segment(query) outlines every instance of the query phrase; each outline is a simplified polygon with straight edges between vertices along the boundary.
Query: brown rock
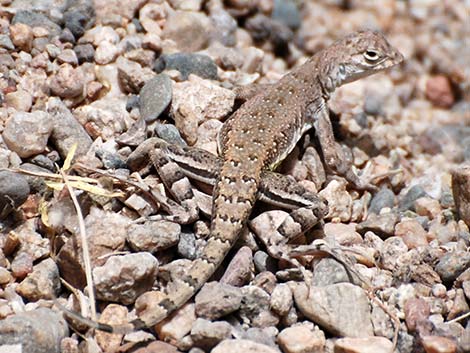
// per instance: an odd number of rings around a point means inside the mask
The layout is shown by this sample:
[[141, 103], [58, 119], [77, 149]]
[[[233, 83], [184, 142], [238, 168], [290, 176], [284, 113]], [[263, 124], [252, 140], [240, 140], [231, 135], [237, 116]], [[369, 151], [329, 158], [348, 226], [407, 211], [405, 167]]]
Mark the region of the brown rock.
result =
[[17, 153], [22, 158], [31, 157], [44, 151], [47, 145], [47, 141], [53, 129], [51, 118], [46, 112], [40, 111], [35, 111], [30, 113], [22, 112], [16, 112], [6, 122], [2, 137], [9, 149]]
[[[120, 305], [114, 304], [109, 304], [103, 311], [100, 317], [100, 322], [111, 325], [117, 325], [127, 323], [127, 316], [128, 312], [126, 307]], [[96, 331], [95, 337], [98, 344], [104, 352], [108, 352], [115, 351], [120, 345], [124, 334], [109, 333], [101, 331]]]
[[349, 283], [339, 283], [322, 287], [317, 287], [309, 290], [306, 285], [298, 285], [294, 291], [294, 298], [298, 308], [305, 316], [311, 320], [335, 335], [354, 337], [373, 336], [373, 329], [372, 325], [368, 299], [363, 289]]
[[14, 315], [0, 321], [0, 347], [5, 348], [4, 352], [12, 352], [8, 348], [12, 349], [19, 346], [22, 352], [37, 352], [60, 353], [60, 343], [62, 339], [68, 335], [68, 326], [62, 315], [47, 308], [40, 308], [35, 310]]
[[[208, 17], [204, 14], [199, 12], [185, 11], [176, 11], [168, 15], [165, 23], [165, 27], [163, 31], [163, 37], [172, 40], [177, 43], [179, 50], [183, 52], [192, 52], [204, 49], [207, 47], [209, 40], [211, 23]], [[189, 37], [188, 33], [192, 33]]]
[[369, 337], [365, 338], [341, 338], [336, 341], [334, 347], [334, 353], [388, 353], [393, 351], [393, 343], [387, 339], [383, 337]]
[[157, 259], [147, 252], [141, 252], [120, 256], [113, 256], [108, 259], [104, 265], [93, 269], [93, 274], [97, 299], [119, 302], [127, 305], [133, 303], [139, 295], [151, 289], [157, 273], [158, 263]]
[[15, 23], [9, 27], [11, 39], [14, 45], [24, 51], [29, 52], [31, 51], [33, 41], [34, 37], [32, 29], [28, 25], [21, 23]]
[[457, 346], [455, 342], [449, 338], [437, 336], [423, 336], [422, 339], [422, 344], [424, 349], [426, 353], [455, 353], [457, 350]]
[[455, 100], [450, 83], [447, 77], [439, 75], [439, 76], [430, 77], [426, 83], [426, 89], [425, 93], [428, 100], [432, 102], [436, 106], [444, 108], [448, 108], [452, 106]]
[[457, 210], [461, 219], [470, 227], [470, 165], [461, 165], [452, 171], [452, 190]]
[[409, 249], [416, 248], [422, 246], [427, 246], [428, 244], [426, 231], [423, 228], [420, 223], [414, 220], [407, 220], [399, 223], [395, 226], [395, 235], [401, 237]]
[[405, 312], [405, 320], [408, 328], [410, 332], [414, 332], [419, 329], [419, 324], [425, 322], [430, 314], [430, 309], [429, 305], [425, 300], [418, 298], [410, 298], [405, 304], [404, 310]]
[[18, 285], [16, 289], [18, 293], [30, 301], [36, 301], [40, 299], [55, 299], [60, 290], [60, 282], [58, 266], [51, 258], [41, 261], [41, 262], [33, 267], [33, 271]]
[[55, 75], [53, 75], [50, 81], [50, 88], [52, 93], [60, 97], [65, 98], [71, 98], [76, 97], [84, 93], [85, 77], [83, 72], [80, 67], [74, 69], [72, 65], [68, 64], [63, 64]]
[[174, 346], [169, 344], [162, 341], [154, 341], [147, 346], [142, 348], [137, 349], [134, 353], [179, 353], [182, 351], [180, 351]]
[[243, 339], [229, 339], [223, 341], [214, 348], [211, 353], [258, 353], [278, 353], [280, 352], [276, 349], [267, 345], [255, 342], [251, 340]]
[[426, 216], [430, 219], [434, 219], [435, 218], [439, 215], [441, 211], [441, 207], [439, 201], [428, 197], [422, 197], [418, 199], [417, 199], [414, 204], [415, 208], [417, 214], [421, 216]]
[[238, 251], [230, 262], [223, 276], [220, 281], [222, 283], [229, 284], [235, 286], [241, 286], [248, 283], [253, 277], [254, 268], [253, 259], [253, 254], [251, 248], [244, 246], [238, 250]]
[[277, 338], [279, 345], [284, 352], [293, 353], [323, 353], [326, 340], [324, 332], [318, 329], [314, 330], [313, 325], [305, 324], [297, 325], [287, 328], [280, 332]]

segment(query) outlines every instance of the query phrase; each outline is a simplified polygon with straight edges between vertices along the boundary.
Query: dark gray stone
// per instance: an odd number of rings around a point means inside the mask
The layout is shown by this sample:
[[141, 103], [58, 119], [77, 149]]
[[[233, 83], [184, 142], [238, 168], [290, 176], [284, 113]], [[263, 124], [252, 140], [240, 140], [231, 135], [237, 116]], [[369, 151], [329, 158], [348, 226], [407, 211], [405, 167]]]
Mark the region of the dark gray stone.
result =
[[93, 1], [91, 0], [67, 0], [66, 6], [65, 8], [63, 22], [64, 20], [64, 26], [70, 30], [75, 37], [77, 39], [83, 35], [85, 31], [93, 25], [95, 21], [95, 15], [96, 17]]
[[217, 71], [217, 66], [213, 60], [207, 55], [191, 53], [175, 53], [173, 54], [164, 54], [157, 59], [154, 66], [154, 70], [159, 73], [165, 70], [178, 70], [181, 74], [183, 80], [186, 80], [190, 74], [194, 74], [206, 79], [218, 80]]
[[272, 19], [279, 21], [293, 30], [297, 30], [301, 24], [301, 18], [298, 6], [296, 1], [290, 0], [274, 0], [274, 7], [271, 16]]
[[9, 36], [4, 34], [0, 34], [0, 47], [9, 50], [14, 50], [15, 48]]
[[390, 189], [386, 188], [382, 188], [379, 192], [375, 194], [371, 201], [369, 208], [369, 212], [373, 212], [374, 213], [379, 214], [381, 209], [384, 208], [388, 207], [389, 208], [393, 208], [395, 200], [395, 194]]
[[53, 129], [50, 140], [55, 146], [61, 157], [65, 159], [71, 147], [77, 142], [77, 149], [75, 155], [77, 157], [86, 153], [92, 144], [92, 140], [81, 124], [78, 122], [70, 111], [60, 99], [56, 98], [50, 98], [48, 102], [47, 111], [53, 119]]
[[453, 251], [446, 254], [441, 258], [436, 266], [435, 270], [440, 276], [443, 282], [450, 283], [454, 281], [458, 276], [470, 266], [470, 253], [465, 251]]
[[411, 187], [408, 191], [402, 198], [399, 202], [399, 207], [400, 211], [404, 211], [409, 210], [415, 211], [414, 204], [414, 202], [418, 199], [422, 197], [427, 196], [427, 194], [421, 185], [416, 185], [412, 187]]
[[57, 36], [61, 33], [62, 29], [59, 25], [52, 21], [44, 14], [28, 10], [19, 10], [15, 15], [12, 20], [12, 24], [21, 23], [25, 24], [31, 27], [42, 27], [46, 28], [49, 32], [51, 37], [53, 36]]
[[104, 150], [98, 150], [97, 149], [96, 154], [101, 160], [105, 169], [123, 169], [127, 168], [126, 162], [122, 160], [120, 156], [114, 153], [111, 153]]
[[78, 60], [81, 65], [84, 62], [93, 62], [94, 60], [95, 49], [94, 49], [93, 45], [86, 43], [88, 44], [81, 44], [77, 45], [72, 49], [74, 50]]
[[181, 146], [185, 146], [187, 145], [183, 138], [181, 136], [178, 129], [177, 129], [175, 125], [171, 124], [165, 124], [157, 123], [155, 127], [155, 131], [157, 135], [157, 136], [171, 144], [175, 144]]
[[141, 116], [147, 123], [153, 121], [158, 118], [161, 113], [167, 108], [172, 98], [172, 86], [171, 79], [165, 74], [159, 74], [145, 83], [145, 84], [140, 91], [140, 110]]
[[0, 171], [0, 219], [2, 214], [6, 215], [13, 209], [18, 207], [25, 202], [30, 192], [30, 189], [27, 180], [23, 175], [15, 173], [8, 171]]
[[61, 353], [61, 348], [60, 343], [62, 339], [68, 336], [68, 326], [61, 314], [47, 308], [40, 308], [35, 310], [22, 313], [12, 316], [0, 321], [0, 348], [3, 345], [20, 345], [23, 353]]

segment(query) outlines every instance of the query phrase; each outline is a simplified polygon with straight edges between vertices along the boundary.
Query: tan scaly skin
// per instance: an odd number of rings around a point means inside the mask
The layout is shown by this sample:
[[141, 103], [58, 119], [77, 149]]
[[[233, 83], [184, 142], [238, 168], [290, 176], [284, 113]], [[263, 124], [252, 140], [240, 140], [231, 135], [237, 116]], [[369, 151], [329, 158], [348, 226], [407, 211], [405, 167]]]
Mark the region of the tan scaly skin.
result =
[[[278, 81], [245, 102], [225, 123], [219, 135], [220, 160], [203, 152], [186, 155], [176, 148], [168, 148], [165, 154], [183, 169], [182, 175], [179, 171], [166, 184], [175, 195], [178, 188], [188, 189], [185, 174], [198, 180], [198, 169], [200, 173], [200, 179], [214, 185], [212, 216], [209, 238], [201, 256], [195, 260], [184, 277], [169, 284], [167, 290], [152, 316], [144, 321], [137, 320], [127, 325], [115, 327], [87, 321], [89, 325], [98, 329], [111, 332], [119, 332], [154, 326], [183, 305], [208, 281], [238, 238], [247, 221], [256, 200], [260, 199], [293, 210], [276, 232], [278, 244], [285, 242], [310, 228], [327, 213], [327, 206], [321, 198], [308, 192], [290, 179], [272, 171], [290, 153], [303, 134], [314, 126], [325, 163], [333, 172], [344, 177], [358, 189], [374, 189], [374, 186], [364, 183], [353, 173], [340, 145], [335, 141], [327, 106], [330, 94], [341, 85], [392, 67], [403, 61], [403, 56], [389, 44], [381, 33], [362, 30], [337, 41], [329, 47], [313, 56], [304, 64], [294, 69]], [[152, 159], [161, 176], [169, 171], [162, 155], [153, 155]], [[190, 191], [178, 200], [189, 209], [195, 208]], [[282, 258], [280, 247], [270, 247], [270, 255]], [[205, 164], [211, 168], [204, 172]], [[186, 220], [191, 221], [197, 212]]]

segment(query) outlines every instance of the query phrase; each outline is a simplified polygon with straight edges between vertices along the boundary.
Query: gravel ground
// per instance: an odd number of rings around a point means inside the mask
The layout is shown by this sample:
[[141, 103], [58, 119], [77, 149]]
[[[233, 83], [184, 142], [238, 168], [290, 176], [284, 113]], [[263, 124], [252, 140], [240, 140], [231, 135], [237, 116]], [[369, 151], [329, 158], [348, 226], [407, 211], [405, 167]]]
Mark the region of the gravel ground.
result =
[[[153, 0], [0, 0], [0, 299], [0, 352], [66, 352], [211, 353], [470, 352], [470, 0], [374, 1], [314, 0]], [[280, 169], [328, 200], [331, 209], [324, 222], [297, 241], [304, 245], [321, 238], [345, 252], [348, 267], [329, 257], [302, 256], [311, 284], [300, 280], [296, 269], [269, 256], [263, 243], [286, 213], [257, 203], [246, 231], [212, 280], [173, 316], [152, 329], [121, 335], [90, 330], [79, 323], [65, 320], [56, 302], [89, 318], [90, 309], [78, 216], [60, 173], [67, 173], [83, 215], [100, 322], [116, 325], [149, 316], [168, 280], [182, 274], [200, 253], [208, 235], [211, 207], [210, 190], [202, 185], [193, 185], [201, 212], [198, 220], [185, 225], [152, 217], [178, 212], [179, 207], [165, 197], [165, 189], [144, 151], [159, 138], [173, 144], [195, 146], [216, 154], [216, 136], [225, 119], [240, 105], [242, 86], [275, 82], [285, 73], [340, 37], [364, 27], [381, 30], [405, 56], [405, 62], [392, 70], [339, 88], [329, 103], [338, 141], [350, 148], [356, 173], [380, 187], [377, 193], [356, 191], [325, 169], [312, 133], [306, 135]], [[63, 163], [75, 144], [73, 168]]]

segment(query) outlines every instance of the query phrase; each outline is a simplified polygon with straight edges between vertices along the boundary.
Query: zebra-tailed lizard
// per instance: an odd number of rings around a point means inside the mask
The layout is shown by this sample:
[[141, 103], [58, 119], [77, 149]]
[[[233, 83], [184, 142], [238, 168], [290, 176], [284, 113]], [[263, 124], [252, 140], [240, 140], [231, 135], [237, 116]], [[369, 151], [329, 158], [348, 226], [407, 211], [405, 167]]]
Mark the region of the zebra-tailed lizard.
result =
[[363, 182], [354, 174], [341, 146], [335, 141], [327, 105], [330, 95], [337, 87], [394, 66], [403, 61], [403, 56], [389, 44], [381, 33], [370, 31], [360, 31], [339, 40], [284, 76], [276, 83], [264, 88], [241, 106], [224, 124], [219, 135], [219, 157], [200, 150], [169, 146], [153, 151], [151, 158], [161, 177], [176, 199], [190, 211], [189, 220], [197, 216], [197, 207], [187, 177], [214, 185], [210, 235], [200, 257], [195, 259], [185, 275], [169, 284], [153, 315], [144, 321], [137, 319], [130, 324], [119, 328], [97, 323], [91, 326], [102, 330], [113, 332], [154, 326], [189, 300], [214, 273], [238, 238], [247, 221], [256, 200], [261, 200], [292, 211], [274, 233], [274, 243], [267, 248], [271, 255], [280, 258], [285, 258], [282, 245], [315, 225], [328, 212], [326, 202], [289, 178], [273, 171], [292, 150], [303, 134], [313, 127], [319, 142], [324, 161], [333, 172], [344, 177], [357, 188], [364, 189], [374, 187]]

